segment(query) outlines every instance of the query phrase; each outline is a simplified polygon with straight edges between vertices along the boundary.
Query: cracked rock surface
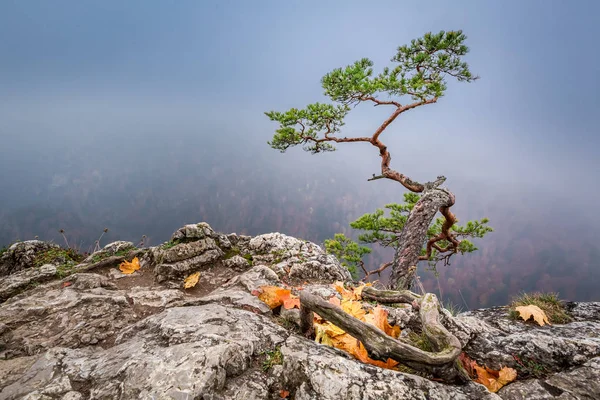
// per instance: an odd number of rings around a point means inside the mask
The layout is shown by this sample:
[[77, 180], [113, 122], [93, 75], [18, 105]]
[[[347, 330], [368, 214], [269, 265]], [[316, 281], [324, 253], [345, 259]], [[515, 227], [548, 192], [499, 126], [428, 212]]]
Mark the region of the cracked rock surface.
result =
[[[253, 237], [217, 233], [206, 223], [186, 225], [176, 231], [167, 244], [138, 250], [129, 242], [116, 242], [89, 256], [72, 270], [59, 272], [59, 264], [42, 264], [36, 260], [57, 246], [33, 240], [12, 246], [0, 259], [0, 400], [165, 399], [202, 399], [206, 400], [279, 399], [281, 391], [289, 392], [288, 400], [336, 399], [600, 399], [600, 303], [569, 303], [573, 323], [540, 327], [508, 319], [506, 309], [476, 310], [453, 318], [444, 312], [443, 324], [457, 336], [471, 358], [492, 368], [507, 365], [519, 370], [519, 380], [502, 388], [496, 395], [475, 382], [455, 387], [418, 376], [363, 364], [342, 351], [315, 343], [297, 333], [298, 310], [272, 310], [254, 295], [264, 285], [291, 286], [301, 283], [307, 291], [326, 298], [337, 294], [329, 283], [351, 280], [349, 274], [336, 259], [315, 244], [277, 233]], [[419, 324], [418, 311], [409, 306], [388, 308], [390, 320], [407, 332]], [[129, 260], [139, 255], [141, 269], [130, 275], [123, 275], [117, 266], [122, 259]], [[200, 271], [199, 283], [192, 289], [183, 289], [183, 278]], [[515, 355], [529, 366], [542, 367], [542, 375], [519, 367]]]

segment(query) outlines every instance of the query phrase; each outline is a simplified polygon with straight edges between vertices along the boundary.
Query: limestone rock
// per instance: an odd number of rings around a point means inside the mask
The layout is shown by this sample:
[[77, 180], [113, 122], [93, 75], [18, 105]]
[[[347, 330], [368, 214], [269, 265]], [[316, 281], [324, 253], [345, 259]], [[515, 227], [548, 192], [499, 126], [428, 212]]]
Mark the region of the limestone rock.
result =
[[473, 383], [460, 387], [454, 387], [441, 384], [416, 376], [379, 368], [358, 362], [339, 350], [319, 345], [311, 341], [291, 335], [281, 348], [284, 361], [284, 386], [296, 388], [295, 400], [336, 400], [341, 399], [356, 400], [403, 399], [428, 399], [432, 400], [459, 399], [480, 399], [484, 400], [501, 399], [497, 395], [490, 393], [481, 385]]
[[46, 264], [38, 268], [28, 268], [1, 278], [0, 279], [0, 303], [26, 289], [34, 287], [55, 277], [57, 270], [56, 266], [50, 264]]
[[6, 252], [4, 252], [0, 258], [0, 277], [8, 275], [26, 269], [34, 267], [37, 256], [52, 249], [61, 249], [58, 245], [52, 243], [35, 240], [28, 241], [18, 242], [9, 247]]
[[250, 268], [251, 264], [248, 260], [238, 255], [236, 255], [232, 257], [223, 261], [224, 266], [231, 269], [242, 272]]
[[[471, 357], [494, 369], [500, 369], [503, 365], [516, 369], [519, 365], [514, 356], [528, 362], [532, 362], [540, 366], [546, 373], [559, 371], [582, 364], [592, 358], [600, 356], [600, 320], [595, 319], [576, 321], [562, 325], [557, 324], [541, 326], [508, 318], [508, 309], [504, 307], [497, 307], [484, 310], [478, 310], [461, 314], [456, 320], [463, 323], [462, 329], [466, 329], [461, 336], [471, 338], [465, 350]], [[582, 303], [581, 308], [593, 309], [593, 306], [585, 306]], [[589, 314], [590, 318], [594, 318], [594, 314]]]
[[0, 332], [0, 358], [9, 358], [17, 356], [37, 354], [55, 346], [77, 348], [82, 346], [109, 343], [119, 331], [147, 314], [154, 308], [156, 312], [176, 301], [181, 300], [183, 295], [181, 292], [159, 288], [151, 290], [141, 288], [124, 291], [119, 290], [105, 277], [95, 274], [82, 274], [69, 277], [69, 286], [63, 287], [61, 282], [44, 285], [27, 294], [14, 297], [0, 306], [0, 319], [8, 328]]
[[[564, 325], [539, 326], [509, 319], [506, 307], [476, 310], [454, 317], [442, 310], [442, 324], [458, 337], [468, 355], [482, 365], [496, 369], [506, 365], [519, 370], [519, 380], [492, 394], [476, 382], [461, 386], [446, 385], [422, 377], [363, 364], [342, 351], [314, 343], [298, 334], [299, 310], [271, 309], [253, 294], [261, 286], [302, 284], [307, 292], [326, 298], [339, 294], [329, 285], [336, 281], [350, 281], [350, 275], [337, 259], [315, 244], [278, 233], [255, 236], [216, 233], [207, 223], [186, 225], [175, 232], [167, 244], [137, 251], [143, 269], [132, 275], [115, 274], [115, 255], [134, 246], [129, 242], [113, 242], [94, 255], [107, 261], [92, 263], [92, 257], [73, 270], [80, 271], [91, 265], [94, 273], [78, 273], [59, 280], [56, 265], [40, 265], [39, 256], [50, 250], [61, 250], [55, 245], [34, 241], [13, 245], [0, 259], [0, 299], [6, 299], [0, 306], [0, 400], [25, 399], [203, 399], [208, 400], [279, 399], [279, 390], [290, 391], [290, 400], [329, 399], [592, 399], [600, 398], [600, 303], [567, 303], [574, 321]], [[420, 329], [419, 313], [412, 305], [386, 306], [390, 323], [402, 326], [403, 334]], [[182, 289], [183, 277], [200, 270], [200, 280], [194, 288]]]
[[[234, 391], [234, 382], [229, 380], [237, 377], [239, 387], [245, 387], [246, 394], [263, 395], [267, 393], [265, 372], [254, 367], [254, 362], [264, 351], [274, 349], [285, 340], [288, 334], [284, 329], [265, 318], [250, 312], [216, 305], [172, 308], [143, 320], [124, 331], [119, 337], [114, 347], [104, 350], [90, 350], [52, 349], [38, 359], [20, 379], [6, 386], [0, 393], [0, 399], [15, 399], [27, 393], [44, 393], [53, 387], [53, 394], [70, 393], [74, 388], [74, 382], [84, 389], [83, 398], [106, 399], [122, 398], [131, 399], [137, 398], [184, 399], [198, 398], [211, 399], [241, 399], [239, 391]], [[59, 387], [58, 382], [69, 383]]]
[[253, 253], [255, 265], [262, 263], [270, 265], [280, 278], [286, 276], [297, 282], [320, 282], [347, 281], [352, 279], [348, 270], [342, 266], [334, 256], [326, 254], [318, 245], [279, 233], [271, 233], [253, 237], [248, 244], [248, 249]]
[[116, 241], [106, 245], [104, 248], [99, 251], [93, 253], [84, 259], [83, 263], [91, 263], [97, 260], [112, 256], [118, 253], [126, 252], [135, 249], [135, 245], [131, 242], [125, 241]]
[[191, 242], [180, 243], [168, 248], [161, 246], [152, 249], [151, 254], [155, 265], [154, 270], [158, 283], [170, 279], [180, 279], [190, 274], [218, 261], [224, 254], [213, 239], [208, 237]]

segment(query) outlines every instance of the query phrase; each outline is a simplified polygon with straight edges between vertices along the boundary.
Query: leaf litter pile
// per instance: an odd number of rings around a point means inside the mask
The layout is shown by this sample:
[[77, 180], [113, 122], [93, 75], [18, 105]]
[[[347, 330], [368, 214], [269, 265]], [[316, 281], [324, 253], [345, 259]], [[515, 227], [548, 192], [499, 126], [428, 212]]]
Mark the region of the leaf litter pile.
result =
[[[391, 337], [396, 338], [400, 336], [401, 330], [399, 326], [390, 324], [387, 318], [388, 312], [379, 305], [367, 310], [364, 310], [361, 296], [363, 288], [372, 284], [368, 283], [351, 289], [346, 289], [341, 281], [331, 285], [340, 295], [341, 299], [335, 296], [330, 297], [329, 302], [339, 307], [345, 312], [362, 321], [376, 327]], [[393, 370], [401, 370], [399, 362], [389, 358], [384, 362], [370, 358], [366, 349], [362, 343], [332, 323], [322, 318], [315, 313], [313, 323], [315, 331], [315, 339], [317, 343], [337, 348], [343, 350], [362, 362]], [[473, 380], [484, 385], [492, 392], [497, 392], [500, 388], [516, 379], [518, 373], [513, 368], [504, 367], [498, 371], [479, 366], [475, 361], [470, 358], [463, 352], [459, 358], [465, 369]], [[300, 300], [290, 289], [274, 286], [263, 286], [251, 293], [274, 309], [281, 306], [286, 309], [300, 308]], [[300, 286], [296, 288], [296, 290], [303, 290]]]

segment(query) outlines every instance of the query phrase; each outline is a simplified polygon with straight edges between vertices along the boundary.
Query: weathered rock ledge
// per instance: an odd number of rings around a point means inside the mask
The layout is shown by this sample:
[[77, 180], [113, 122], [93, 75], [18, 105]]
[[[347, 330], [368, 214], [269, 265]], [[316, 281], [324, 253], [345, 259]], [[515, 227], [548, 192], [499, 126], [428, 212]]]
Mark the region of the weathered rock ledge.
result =
[[[302, 285], [312, 293], [326, 297], [335, 293], [327, 284], [351, 279], [335, 257], [328, 255], [317, 245], [275, 232], [254, 237], [216, 233], [205, 223], [184, 226], [175, 232], [169, 242], [153, 248], [137, 249], [130, 242], [114, 242], [80, 262], [71, 259], [54, 245], [36, 240], [14, 244], [0, 258], [0, 399], [206, 399], [280, 399], [283, 392], [290, 399], [600, 399], [600, 303], [569, 303], [573, 323], [540, 327], [510, 320], [505, 307], [472, 311], [452, 318], [446, 312], [443, 324], [462, 341], [466, 353], [480, 364], [496, 369], [505, 365], [519, 370], [518, 380], [494, 394], [476, 382], [461, 386], [446, 385], [415, 375], [383, 369], [358, 362], [342, 351], [317, 344], [297, 334], [295, 312], [274, 313], [251, 293], [262, 285]], [[407, 330], [412, 328], [417, 314], [410, 307], [389, 309], [391, 320]], [[132, 275], [122, 275], [117, 268], [120, 261], [139, 257], [142, 269]], [[198, 286], [183, 291], [183, 277], [200, 270]]]

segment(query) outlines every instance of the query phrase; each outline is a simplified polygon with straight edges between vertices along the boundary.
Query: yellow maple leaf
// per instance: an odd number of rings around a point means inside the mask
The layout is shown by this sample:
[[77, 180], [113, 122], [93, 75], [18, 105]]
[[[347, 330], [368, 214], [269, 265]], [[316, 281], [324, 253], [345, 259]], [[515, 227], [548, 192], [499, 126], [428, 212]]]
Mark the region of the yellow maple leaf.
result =
[[537, 306], [533, 305], [528, 305], [526, 306], [519, 306], [515, 308], [515, 309], [523, 319], [526, 321], [532, 318], [541, 326], [547, 324], [551, 325], [544, 311]]
[[195, 272], [184, 279], [184, 289], [192, 288], [197, 285], [200, 276], [200, 272]]
[[300, 301], [298, 297], [291, 294], [291, 291], [277, 286], [261, 286], [258, 291], [253, 291], [252, 294], [257, 295], [259, 299], [267, 304], [272, 309], [283, 305], [283, 307], [287, 309], [296, 308], [300, 308]]
[[140, 265], [139, 260], [136, 256], [131, 262], [125, 261], [122, 262], [119, 266], [119, 268], [123, 274], [131, 274], [140, 269]]
[[355, 301], [346, 299], [341, 300], [341, 307], [343, 311], [364, 322], [364, 319], [366, 312], [362, 307], [362, 305], [359, 301]]
[[362, 290], [367, 286], [371, 286], [371, 283], [363, 284], [350, 290], [345, 288], [343, 283], [338, 281], [330, 286], [335, 289], [342, 297], [342, 299], [353, 300], [361, 300]]

